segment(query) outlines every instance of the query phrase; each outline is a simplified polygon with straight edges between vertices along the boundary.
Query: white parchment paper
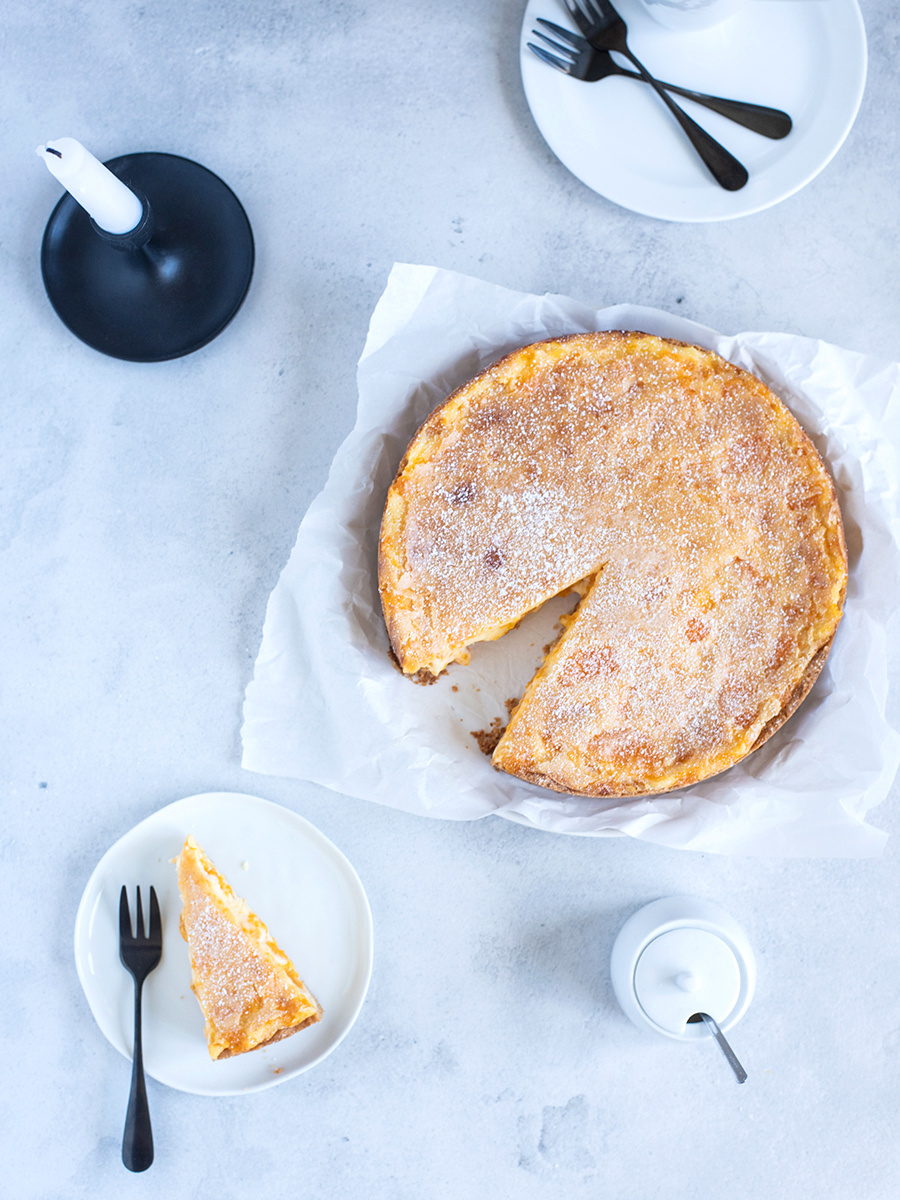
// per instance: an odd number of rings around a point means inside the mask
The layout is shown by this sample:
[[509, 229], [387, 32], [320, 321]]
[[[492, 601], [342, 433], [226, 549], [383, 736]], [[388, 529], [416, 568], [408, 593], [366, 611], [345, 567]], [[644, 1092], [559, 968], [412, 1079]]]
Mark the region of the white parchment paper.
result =
[[[900, 737], [887, 721], [886, 648], [896, 640], [900, 586], [900, 367], [803, 337], [762, 332], [726, 336], [662, 311], [626, 305], [596, 310], [559, 295], [526, 295], [434, 267], [397, 264], [375, 309], [358, 370], [358, 422], [334, 458], [327, 484], [303, 518], [293, 552], [269, 601], [259, 654], [244, 705], [243, 765], [254, 772], [312, 780], [340, 792], [429, 816], [467, 820], [493, 813], [548, 831], [600, 835], [626, 834], [679, 848], [735, 854], [861, 856], [880, 854], [886, 836], [865, 822], [868, 809], [885, 799], [900, 763]], [[376, 548], [385, 495], [409, 440], [422, 421], [450, 392], [512, 348], [572, 331], [637, 329], [702, 345], [757, 374], [787, 403], [814, 441], [836, 480], [845, 525], [851, 566], [846, 609], [825, 669], [801, 709], [759, 750], [720, 776], [663, 797], [625, 801], [562, 797], [493, 770], [471, 734], [506, 716], [505, 699], [519, 697], [573, 600], [554, 600], [498, 642], [475, 646], [470, 667], [454, 666], [431, 687], [415, 686], [391, 665], [377, 591]]]

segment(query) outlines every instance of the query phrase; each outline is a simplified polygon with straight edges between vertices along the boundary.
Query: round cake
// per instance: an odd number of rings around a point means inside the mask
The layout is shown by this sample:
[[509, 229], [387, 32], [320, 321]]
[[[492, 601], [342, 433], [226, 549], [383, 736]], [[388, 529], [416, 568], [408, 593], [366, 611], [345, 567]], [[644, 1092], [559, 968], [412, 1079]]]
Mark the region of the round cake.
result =
[[552, 596], [577, 587], [582, 600], [517, 704], [492, 756], [496, 768], [556, 791], [594, 796], [636, 796], [670, 791], [727, 769], [766, 740], [800, 704], [820, 672], [842, 612], [846, 583], [846, 549], [833, 483], [808, 437], [778, 398], [757, 378], [705, 349], [641, 333], [611, 332], [568, 336], [527, 346], [502, 359], [449, 397], [415, 434], [389, 492], [380, 537], [379, 585], [393, 655], [404, 674], [429, 682], [453, 662], [466, 663], [472, 643], [498, 638]]

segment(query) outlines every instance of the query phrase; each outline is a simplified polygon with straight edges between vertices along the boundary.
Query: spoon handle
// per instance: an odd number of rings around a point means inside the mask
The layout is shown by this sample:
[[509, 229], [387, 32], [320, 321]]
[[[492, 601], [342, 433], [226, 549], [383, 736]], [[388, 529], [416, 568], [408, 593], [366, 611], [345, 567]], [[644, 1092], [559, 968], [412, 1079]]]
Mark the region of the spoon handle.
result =
[[742, 1084], [747, 1080], [747, 1074], [715, 1020], [709, 1014], [700, 1013], [701, 1018], [714, 1037], [734, 1073], [737, 1083]]

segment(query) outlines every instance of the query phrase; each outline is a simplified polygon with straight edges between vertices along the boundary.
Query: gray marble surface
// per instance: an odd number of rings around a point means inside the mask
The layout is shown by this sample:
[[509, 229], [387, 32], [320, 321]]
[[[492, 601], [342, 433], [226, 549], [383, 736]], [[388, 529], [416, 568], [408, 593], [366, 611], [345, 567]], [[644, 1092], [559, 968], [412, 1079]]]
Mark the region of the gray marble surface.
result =
[[[871, 68], [859, 120], [832, 164], [801, 193], [759, 216], [708, 226], [667, 225], [620, 210], [587, 190], [554, 159], [533, 125], [521, 90], [516, 47], [523, 0], [249, 1], [10, 0], [0, 17], [3, 173], [0, 177], [0, 340], [3, 368], [0, 491], [0, 769], [4, 802], [0, 849], [3, 914], [0, 1127], [4, 1195], [16, 1200], [54, 1198], [322, 1196], [400, 1200], [535, 1197], [702, 1200], [736, 1196], [884, 1200], [900, 1194], [897, 1112], [900, 1058], [897, 844], [875, 862], [739, 860], [684, 854], [629, 841], [554, 838], [491, 819], [469, 824], [421, 820], [294, 782], [253, 776], [239, 769], [239, 716], [268, 598], [306, 508], [354, 417], [355, 363], [392, 261], [431, 262], [524, 290], [566, 292], [597, 306], [624, 300], [673, 310], [723, 330], [770, 329], [809, 334], [890, 359], [900, 358], [897, 17], [889, 0], [864, 0]], [[141, 818], [178, 797], [209, 790], [251, 791], [300, 811], [348, 853], [368, 889], [376, 924], [376, 964], [369, 998], [354, 1030], [334, 1055], [309, 1074], [247, 1098], [201, 1099], [149, 1083], [158, 1157], [147, 1176], [128, 1176], [118, 1158], [130, 1067], [99, 1034], [81, 993], [72, 958], [73, 914], [90, 871], [107, 847]], [[101, 357], [72, 338], [52, 313], [40, 283], [37, 247], [58, 191], [32, 147], [62, 133], [79, 137], [101, 157], [153, 148], [195, 157], [222, 175], [244, 200], [257, 237], [258, 271], [245, 307], [221, 339], [183, 361], [145, 367]], [[759, 994], [733, 1039], [752, 1075], [739, 1090], [714, 1050], [657, 1043], [628, 1024], [610, 993], [606, 960], [616, 929], [637, 905], [679, 891], [714, 899], [744, 923], [759, 954]], [[897, 810], [890, 800], [873, 813], [873, 824], [894, 832]]]

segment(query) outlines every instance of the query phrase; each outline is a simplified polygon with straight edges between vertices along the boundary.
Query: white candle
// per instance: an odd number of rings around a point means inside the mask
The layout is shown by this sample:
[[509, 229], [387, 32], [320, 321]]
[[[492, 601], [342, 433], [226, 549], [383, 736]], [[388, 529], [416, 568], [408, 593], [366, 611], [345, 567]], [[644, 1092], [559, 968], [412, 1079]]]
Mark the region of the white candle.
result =
[[37, 148], [37, 154], [43, 158], [49, 170], [103, 230], [115, 234], [123, 234], [131, 231], [140, 223], [143, 213], [142, 203], [132, 191], [74, 138], [62, 137]]

